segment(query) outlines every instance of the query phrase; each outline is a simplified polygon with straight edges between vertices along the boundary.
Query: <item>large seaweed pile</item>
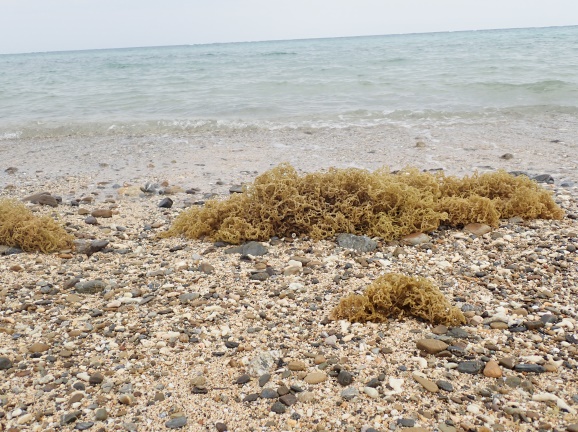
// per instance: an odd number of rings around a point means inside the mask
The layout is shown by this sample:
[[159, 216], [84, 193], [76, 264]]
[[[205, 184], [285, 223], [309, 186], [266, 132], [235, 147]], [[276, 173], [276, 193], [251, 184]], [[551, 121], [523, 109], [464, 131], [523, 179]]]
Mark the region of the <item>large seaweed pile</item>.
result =
[[362, 295], [352, 294], [342, 299], [336, 308], [332, 311], [331, 318], [336, 319], [346, 319], [352, 322], [382, 322], [390, 318], [401, 318], [405, 316], [412, 316], [421, 318], [434, 324], [455, 325], [465, 324], [465, 318], [461, 311], [451, 305], [438, 288], [424, 278], [414, 278], [399, 274], [390, 273], [380, 277], [367, 287]]
[[48, 216], [39, 217], [34, 215], [25, 205], [14, 200], [4, 199], [0, 199], [0, 244], [19, 248], [25, 251], [39, 251], [47, 253], [62, 249], [71, 248], [73, 244], [73, 238], [54, 220]]
[[243, 193], [233, 195], [225, 200], [210, 200], [202, 208], [192, 208], [179, 215], [166, 235], [184, 235], [190, 238], [207, 238], [236, 244], [248, 240], [266, 240], [273, 236], [288, 236], [294, 233], [307, 235], [314, 239], [330, 238], [339, 233], [363, 234], [392, 240], [411, 233], [432, 231], [442, 223], [456, 225], [477, 222], [496, 226], [500, 219], [516, 215], [526, 218], [562, 218], [563, 212], [555, 203], [549, 193], [525, 176], [515, 177], [504, 172], [475, 175], [463, 179], [437, 174], [424, 173], [412, 168], [395, 174], [383, 169], [373, 172], [357, 169], [337, 169], [300, 175], [289, 164], [282, 164], [257, 177], [253, 184], [247, 186]]

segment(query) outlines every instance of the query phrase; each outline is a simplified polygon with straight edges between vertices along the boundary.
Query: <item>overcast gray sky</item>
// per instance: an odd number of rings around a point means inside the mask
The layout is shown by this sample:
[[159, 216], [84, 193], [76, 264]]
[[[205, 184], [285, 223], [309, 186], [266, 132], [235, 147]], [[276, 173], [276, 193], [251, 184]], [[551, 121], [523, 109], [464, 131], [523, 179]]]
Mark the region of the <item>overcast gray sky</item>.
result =
[[0, 0], [0, 53], [8, 53], [105, 48], [191, 44], [221, 42], [290, 39], [479, 29], [571, 25], [578, 25], [578, 0], [145, 0]]

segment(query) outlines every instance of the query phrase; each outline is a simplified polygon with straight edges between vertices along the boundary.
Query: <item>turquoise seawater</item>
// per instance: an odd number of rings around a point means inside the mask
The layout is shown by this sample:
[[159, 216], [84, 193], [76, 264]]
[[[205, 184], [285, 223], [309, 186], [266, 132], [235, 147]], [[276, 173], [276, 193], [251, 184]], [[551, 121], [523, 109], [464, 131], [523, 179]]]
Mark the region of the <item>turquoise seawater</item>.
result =
[[0, 138], [135, 133], [177, 133], [222, 127], [238, 128], [257, 127], [276, 128], [368, 126], [391, 123], [442, 122], [471, 122], [530, 114], [578, 114], [578, 27], [541, 28], [402, 35], [123, 49], [0, 55]]

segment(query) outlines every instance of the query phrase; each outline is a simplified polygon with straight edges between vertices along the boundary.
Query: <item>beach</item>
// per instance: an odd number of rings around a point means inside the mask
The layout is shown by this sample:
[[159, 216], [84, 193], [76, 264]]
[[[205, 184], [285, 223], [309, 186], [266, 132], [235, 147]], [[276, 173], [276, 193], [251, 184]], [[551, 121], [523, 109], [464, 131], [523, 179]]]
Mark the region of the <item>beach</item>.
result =
[[[51, 217], [74, 237], [74, 246], [46, 254], [0, 245], [0, 431], [286, 431], [403, 432], [578, 431], [578, 105], [575, 55], [578, 27], [485, 31], [0, 55], [0, 198], [23, 202], [35, 215]], [[411, 166], [423, 172], [461, 177], [501, 170], [530, 178], [552, 195], [565, 216], [558, 220], [503, 218], [497, 226], [445, 226], [404, 239], [354, 237], [348, 245], [337, 236], [315, 241], [299, 232], [238, 246], [212, 240], [162, 236], [182, 212], [240, 192], [262, 174], [285, 162], [302, 174], [345, 168], [398, 171]], [[390, 317], [384, 322], [355, 323], [333, 319], [332, 311], [350, 294], [360, 294], [387, 273], [427, 279], [465, 317], [463, 326], [442, 325], [411, 315]]]
[[[19, 200], [43, 190], [63, 199], [56, 208], [30, 204], [35, 214], [53, 214], [77, 239], [77, 250], [50, 254], [18, 253], [1, 256], [0, 375], [0, 420], [3, 430], [164, 430], [168, 428], [195, 431], [305, 430], [330, 431], [489, 431], [576, 430], [578, 404], [576, 314], [578, 246], [575, 125], [512, 123], [507, 125], [431, 128], [428, 132], [395, 128], [320, 130], [236, 130], [172, 137], [136, 136], [3, 141], [2, 196]], [[252, 181], [257, 175], [285, 160], [304, 172], [335, 167], [398, 169], [409, 165], [461, 175], [500, 169], [552, 175], [554, 184], [543, 183], [567, 214], [561, 221], [506, 220], [490, 232], [478, 236], [459, 228], [430, 232], [428, 242], [414, 246], [379, 240], [375, 251], [363, 252], [340, 247], [333, 238], [317, 242], [301, 237], [266, 240], [251, 254], [231, 253], [230, 246], [206, 241], [156, 238], [186, 206], [197, 205], [213, 194], [226, 198], [231, 187]], [[341, 297], [360, 292], [384, 272], [425, 277], [438, 286], [450, 302], [464, 312], [468, 324], [456, 328], [435, 325], [410, 317], [379, 323], [353, 324], [328, 318]], [[111, 210], [112, 216], [87, 223], [90, 213], [98, 209]], [[157, 207], [166, 196], [175, 201], [171, 209]]]

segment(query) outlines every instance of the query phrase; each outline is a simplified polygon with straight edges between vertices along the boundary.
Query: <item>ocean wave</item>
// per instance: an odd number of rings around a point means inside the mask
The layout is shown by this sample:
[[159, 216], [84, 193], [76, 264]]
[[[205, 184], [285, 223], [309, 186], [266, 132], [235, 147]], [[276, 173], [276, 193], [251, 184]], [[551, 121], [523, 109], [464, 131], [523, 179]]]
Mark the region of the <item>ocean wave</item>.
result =
[[280, 118], [268, 119], [253, 118], [237, 119], [210, 118], [202, 119], [173, 119], [75, 122], [57, 121], [46, 123], [30, 122], [3, 128], [0, 123], [0, 141], [17, 141], [22, 139], [72, 137], [109, 137], [154, 136], [167, 135], [177, 137], [192, 134], [257, 130], [306, 129], [341, 129], [353, 127], [369, 128], [386, 125], [406, 127], [429, 127], [484, 123], [491, 121], [503, 121], [534, 118], [544, 118], [548, 116], [568, 116], [570, 121], [578, 121], [578, 107], [568, 106], [535, 105], [537, 106], [517, 106], [495, 109], [451, 111], [426, 109], [422, 110], [373, 110], [359, 109], [323, 115], [297, 115]]
[[480, 87], [497, 91], [507, 91], [511, 90], [522, 91], [526, 91], [532, 93], [543, 93], [565, 91], [578, 91], [578, 83], [561, 80], [541, 80], [541, 81], [517, 83], [494, 81], [475, 82], [467, 85]]

